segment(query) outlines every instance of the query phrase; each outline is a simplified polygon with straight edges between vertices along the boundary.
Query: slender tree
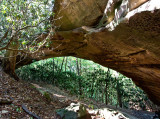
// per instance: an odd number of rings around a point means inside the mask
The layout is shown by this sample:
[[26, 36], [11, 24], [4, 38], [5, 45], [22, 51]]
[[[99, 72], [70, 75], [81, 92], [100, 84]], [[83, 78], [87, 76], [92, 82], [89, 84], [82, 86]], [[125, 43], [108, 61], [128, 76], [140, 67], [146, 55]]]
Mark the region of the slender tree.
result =
[[110, 74], [110, 69], [108, 68], [106, 77], [105, 82], [105, 104], [108, 105], [108, 81]]
[[62, 72], [64, 61], [65, 61], [65, 57], [64, 56], [61, 64], [61, 66], [59, 72], [60, 74]]
[[117, 100], [119, 101], [117, 101], [119, 105], [119, 107], [123, 108], [122, 107], [122, 96], [120, 86], [119, 80], [116, 78], [115, 79], [117, 84], [116, 88], [117, 92]]
[[79, 89], [79, 94], [82, 95], [82, 86], [81, 85], [83, 84], [81, 84], [80, 71], [79, 62], [77, 57], [76, 59], [77, 71], [77, 73], [79, 77], [78, 76]]
[[67, 63], [68, 57], [66, 57], [65, 68], [65, 73], [67, 70]]
[[54, 60], [55, 60], [53, 56], [53, 83], [55, 84], [55, 61]]

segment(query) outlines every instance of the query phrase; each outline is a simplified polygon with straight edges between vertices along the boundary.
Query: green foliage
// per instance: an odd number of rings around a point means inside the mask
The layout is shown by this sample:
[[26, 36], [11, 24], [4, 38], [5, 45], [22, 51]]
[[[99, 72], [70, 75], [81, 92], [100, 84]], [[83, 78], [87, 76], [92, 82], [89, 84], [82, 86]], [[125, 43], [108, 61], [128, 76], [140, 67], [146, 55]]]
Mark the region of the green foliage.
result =
[[16, 111], [21, 113], [21, 107], [17, 107], [16, 110]]
[[52, 100], [50, 93], [46, 91], [46, 92], [43, 93], [44, 98], [45, 97], [48, 102], [51, 102]]
[[[68, 57], [67, 62], [66, 61], [63, 63], [64, 59], [62, 58], [57, 58], [39, 61], [40, 62], [35, 62], [27, 66], [25, 66], [17, 70], [16, 71], [20, 78], [31, 81], [44, 82], [52, 84], [57, 86], [61, 89], [66, 90], [71, 94], [76, 95], [80, 98], [91, 98], [98, 101], [105, 103], [107, 94], [107, 98], [108, 104], [117, 106], [116, 105], [120, 102], [118, 102], [118, 94], [119, 94], [122, 101], [122, 104], [124, 108], [140, 108], [144, 110], [148, 107], [146, 107], [146, 103], [148, 100], [147, 95], [133, 83], [132, 80], [110, 69], [101, 66], [90, 61], [80, 59], [81, 63], [81, 65], [79, 62], [80, 70], [80, 75], [78, 75], [77, 69], [76, 58], [72, 57]], [[80, 96], [80, 89], [82, 93]], [[47, 93], [45, 97], [48, 97]], [[107, 84], [107, 90], [106, 87], [106, 82]]]
[[[35, 50], [37, 49], [37, 46], [39, 46], [41, 42], [38, 42], [37, 40], [40, 34], [44, 34], [48, 33], [51, 26], [50, 21], [50, 17], [54, 15], [52, 11], [54, 0], [8, 0], [1, 0], [0, 3], [0, 18], [1, 16], [0, 23], [0, 38], [5, 37], [4, 39], [0, 41], [0, 48], [1, 48], [7, 45], [7, 44], [13, 37], [17, 40], [19, 45], [19, 49], [32, 50], [33, 52], [33, 49], [29, 49], [29, 46]], [[0, 52], [3, 54], [3, 53], [1, 50]], [[6, 37], [5, 35], [6, 33]]]
[[88, 106], [90, 109], [94, 109], [94, 105], [90, 105], [92, 104], [88, 105]]

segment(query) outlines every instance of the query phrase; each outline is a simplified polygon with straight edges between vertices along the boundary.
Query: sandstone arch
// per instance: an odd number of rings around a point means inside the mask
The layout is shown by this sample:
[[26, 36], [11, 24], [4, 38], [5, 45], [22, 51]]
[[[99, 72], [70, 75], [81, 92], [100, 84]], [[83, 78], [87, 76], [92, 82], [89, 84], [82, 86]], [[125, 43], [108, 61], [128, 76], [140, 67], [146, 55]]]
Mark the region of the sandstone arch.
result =
[[[159, 8], [160, 10], [160, 5], [156, 4], [157, 9], [153, 11], [154, 8], [149, 11], [148, 12], [149, 8], [143, 10], [145, 11], [138, 13], [143, 6], [138, 5], [151, 5], [151, 2], [157, 0], [145, 1], [137, 5], [135, 10], [129, 11], [125, 18], [121, 20], [121, 22], [113, 31], [109, 31], [107, 27], [103, 27], [99, 29], [91, 28], [93, 26], [94, 26], [99, 22], [100, 18], [103, 14], [104, 8], [105, 10], [105, 5], [109, 0], [91, 0], [87, 2], [86, 0], [57, 0], [55, 4], [55, 19], [58, 19], [58, 20], [53, 23], [54, 25], [58, 26], [59, 30], [51, 39], [52, 43], [50, 47], [41, 49], [38, 53], [28, 55], [27, 58], [17, 65], [16, 67], [31, 63], [33, 58], [39, 60], [49, 58], [55, 56], [55, 57], [62, 56], [73, 56], [77, 57], [91, 60], [98, 63], [102, 65], [113, 69], [129, 77], [140, 87], [146, 92], [151, 100], [156, 104], [160, 105], [160, 48], [160, 15]], [[91, 17], [88, 13], [82, 14], [84, 10], [88, 10], [93, 16]], [[76, 12], [72, 17], [70, 12]], [[133, 12], [135, 12], [130, 19], [128, 19]], [[93, 7], [89, 7], [89, 5], [93, 5]], [[57, 18], [64, 16], [60, 19]], [[84, 15], [86, 17], [80, 17]], [[17, 56], [17, 62], [19, 59]], [[95, 14], [93, 11], [96, 10]], [[104, 4], [99, 4], [102, 2]], [[67, 5], [72, 5], [68, 7]], [[78, 9], [83, 7], [83, 9]], [[86, 25], [91, 27], [84, 27], [87, 26]]]

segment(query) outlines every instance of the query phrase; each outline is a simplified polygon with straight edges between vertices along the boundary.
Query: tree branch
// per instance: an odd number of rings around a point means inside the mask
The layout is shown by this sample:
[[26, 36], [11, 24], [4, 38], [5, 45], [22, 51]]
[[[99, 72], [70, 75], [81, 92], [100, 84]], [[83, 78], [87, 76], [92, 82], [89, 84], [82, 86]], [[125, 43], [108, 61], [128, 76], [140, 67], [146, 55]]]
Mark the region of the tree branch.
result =
[[41, 21], [36, 25], [29, 25], [21, 28], [16, 31], [17, 33], [22, 30], [29, 28], [37, 27], [38, 26], [45, 21], [49, 19], [50, 18], [47, 18]]
[[40, 117], [33, 113], [28, 110], [27, 108], [23, 103], [22, 105], [22, 109], [28, 114], [36, 119], [42, 119]]

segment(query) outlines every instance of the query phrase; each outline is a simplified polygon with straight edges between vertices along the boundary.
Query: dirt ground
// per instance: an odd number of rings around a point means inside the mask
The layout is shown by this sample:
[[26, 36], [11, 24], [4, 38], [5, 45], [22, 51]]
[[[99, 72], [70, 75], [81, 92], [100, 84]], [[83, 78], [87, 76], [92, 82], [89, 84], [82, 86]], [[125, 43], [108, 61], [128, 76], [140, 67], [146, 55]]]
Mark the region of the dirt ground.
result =
[[[79, 100], [78, 97], [69, 95], [68, 92], [60, 90], [59, 88], [52, 85], [41, 83], [38, 84], [34, 83], [30, 83], [23, 81], [16, 81], [3, 72], [1, 70], [0, 72], [0, 119], [33, 119], [33, 115], [35, 115], [34, 119], [35, 118], [40, 119], [60, 119], [59, 115], [56, 114], [56, 110], [59, 109], [66, 107], [70, 105], [70, 103], [76, 103], [80, 102], [82, 104], [86, 106], [89, 113], [95, 113], [93, 117], [95, 119], [105, 119], [105, 114], [109, 115], [115, 119], [152, 119], [154, 113], [147, 112], [122, 109], [111, 106], [107, 106], [105, 105], [90, 99], [87, 99]], [[97, 108], [101, 113], [97, 114], [96, 113]], [[90, 107], [91, 104], [94, 105], [94, 109]], [[26, 108], [29, 112], [30, 113], [26, 113]], [[48, 95], [44, 95], [44, 93], [49, 94], [49, 98]]]
[[[105, 109], [110, 110], [111, 113], [107, 113], [112, 115], [115, 116], [113, 113], [118, 112], [125, 116], [126, 118], [133, 119], [152, 119], [153, 115], [154, 117], [154, 112], [143, 111], [131, 110], [127, 109], [117, 108], [115, 106], [107, 105], [107, 106], [104, 104], [91, 99], [83, 99], [79, 100], [78, 97], [71, 95], [66, 91], [63, 90], [63, 91], [59, 89], [59, 88], [49, 84], [39, 83], [38, 84], [32, 83], [37, 89], [38, 87], [38, 90], [51, 92], [55, 100], [56, 99], [57, 99], [61, 101], [62, 102], [77, 102], [75, 101], [79, 102], [87, 107], [92, 104], [95, 108], [96, 109], [103, 110]], [[88, 111], [94, 112], [93, 111], [93, 110], [89, 108], [88, 107]]]

